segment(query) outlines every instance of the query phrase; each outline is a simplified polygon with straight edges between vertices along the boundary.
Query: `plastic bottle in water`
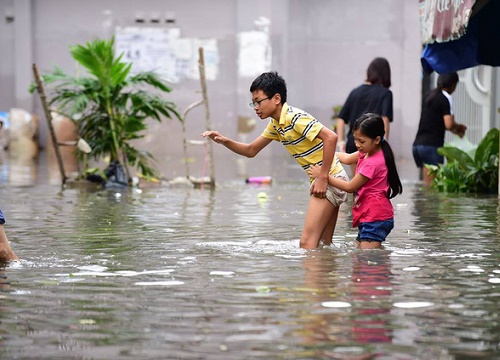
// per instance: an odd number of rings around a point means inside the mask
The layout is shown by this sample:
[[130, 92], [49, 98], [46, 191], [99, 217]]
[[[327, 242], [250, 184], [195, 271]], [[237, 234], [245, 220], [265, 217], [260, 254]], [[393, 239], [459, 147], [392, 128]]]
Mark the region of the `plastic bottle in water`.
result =
[[261, 184], [270, 184], [272, 180], [272, 177], [270, 176], [258, 176], [256, 177], [250, 177], [246, 179], [246, 183]]

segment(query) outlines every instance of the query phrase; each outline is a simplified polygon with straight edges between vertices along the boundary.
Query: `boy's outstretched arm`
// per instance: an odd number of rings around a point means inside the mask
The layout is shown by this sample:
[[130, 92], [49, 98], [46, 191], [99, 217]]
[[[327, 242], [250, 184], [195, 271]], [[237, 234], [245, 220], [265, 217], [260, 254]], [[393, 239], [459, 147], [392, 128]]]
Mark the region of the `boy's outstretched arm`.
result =
[[246, 157], [251, 158], [255, 156], [266, 146], [273, 140], [269, 139], [262, 136], [257, 137], [252, 143], [244, 143], [236, 141], [224, 136], [217, 131], [206, 131], [201, 134], [202, 137], [207, 137], [215, 142], [223, 145], [232, 151], [238, 154]]

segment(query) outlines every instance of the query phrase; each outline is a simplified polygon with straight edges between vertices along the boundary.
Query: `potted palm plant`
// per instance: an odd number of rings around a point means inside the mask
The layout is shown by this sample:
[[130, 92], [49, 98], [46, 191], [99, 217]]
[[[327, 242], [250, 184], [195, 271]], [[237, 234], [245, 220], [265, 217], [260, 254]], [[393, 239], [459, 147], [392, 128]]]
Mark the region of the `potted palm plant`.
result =
[[174, 104], [161, 96], [170, 92], [171, 88], [160, 76], [153, 72], [131, 73], [132, 64], [122, 61], [122, 54], [116, 56], [114, 49], [114, 37], [110, 40], [96, 40], [80, 45], [70, 47], [71, 56], [87, 71], [86, 76], [69, 76], [56, 66], [53, 72], [42, 76], [43, 83], [48, 86], [50, 100], [49, 105], [56, 107], [58, 112], [64, 114], [77, 123], [79, 136], [87, 141], [92, 149], [89, 157], [97, 161], [108, 160], [108, 166], [105, 172], [108, 181], [114, 176], [112, 182], [126, 186], [130, 179], [128, 167], [136, 168], [144, 177], [157, 177], [157, 171], [152, 163], [153, 155], [138, 149], [131, 142], [144, 137], [147, 126], [147, 119], [151, 118], [161, 122], [163, 118], [182, 120]]

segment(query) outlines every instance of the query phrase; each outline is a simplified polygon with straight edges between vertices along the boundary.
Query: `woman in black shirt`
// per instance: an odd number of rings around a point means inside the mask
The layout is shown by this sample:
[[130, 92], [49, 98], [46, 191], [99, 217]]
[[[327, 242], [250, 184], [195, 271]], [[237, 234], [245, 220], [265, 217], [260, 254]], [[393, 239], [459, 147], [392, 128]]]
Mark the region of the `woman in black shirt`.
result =
[[[392, 92], [388, 89], [391, 85], [391, 72], [389, 62], [384, 58], [379, 57], [372, 60], [367, 69], [367, 76], [365, 82], [361, 85], [352, 90], [347, 99], [343, 105], [336, 122], [337, 127], [336, 130], [338, 137], [339, 151], [350, 153], [357, 151], [354, 141], [352, 129], [355, 121], [362, 115], [366, 113], [375, 113], [381, 116], [384, 122], [385, 138], [389, 139], [389, 131], [390, 123], [393, 119], [393, 99]], [[349, 124], [349, 131], [344, 142], [345, 128], [345, 124]], [[355, 166], [351, 168], [352, 177], [355, 172]]]

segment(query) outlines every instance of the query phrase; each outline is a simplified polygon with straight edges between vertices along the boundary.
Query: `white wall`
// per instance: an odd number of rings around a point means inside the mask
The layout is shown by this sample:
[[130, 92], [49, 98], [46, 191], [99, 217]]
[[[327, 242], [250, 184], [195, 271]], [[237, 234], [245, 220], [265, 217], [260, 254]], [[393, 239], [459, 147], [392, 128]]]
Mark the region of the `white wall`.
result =
[[0, 111], [6, 111], [15, 104], [14, 78], [13, 74], [14, 68], [14, 26], [10, 16], [14, 13], [13, 0], [0, 1], [0, 47], [1, 51], [0, 60]]
[[[271, 38], [273, 50], [273, 68], [284, 75], [289, 87], [289, 102], [310, 112], [326, 125], [331, 126], [332, 106], [343, 103], [349, 92], [363, 81], [368, 64], [376, 56], [386, 57], [391, 64], [394, 99], [394, 118], [390, 141], [396, 155], [402, 164], [410, 165], [400, 174], [403, 179], [416, 179], [417, 173], [411, 157], [411, 145], [417, 128], [420, 109], [420, 90], [421, 84], [419, 19], [418, 1], [400, 0], [275, 0], [271, 1], [219, 0], [202, 1], [144, 0], [139, 2], [130, 0], [19, 0], [27, 3], [31, 9], [31, 40], [26, 32], [30, 27], [5, 22], [5, 8], [12, 7], [13, 0], [0, 1], [0, 47], [11, 50], [3, 53], [0, 70], [0, 111], [24, 103], [19, 92], [13, 84], [25, 82], [32, 72], [25, 59], [15, 58], [22, 53], [13, 51], [20, 42], [31, 42], [33, 61], [37, 63], [41, 71], [51, 70], [55, 64], [71, 74], [76, 68], [68, 50], [69, 45], [80, 44], [98, 37], [109, 36], [115, 26], [134, 25], [136, 13], [141, 12], [147, 16], [153, 12], [172, 13], [183, 37], [214, 38], [218, 40], [220, 60], [219, 78], [208, 83], [209, 100], [213, 127], [224, 131], [228, 136], [251, 140], [259, 135], [265, 125], [259, 119], [254, 131], [244, 137], [237, 134], [237, 116], [255, 116], [247, 104], [250, 98], [248, 89], [253, 78], [239, 78], [237, 71], [237, 32], [255, 29], [254, 20], [261, 16], [271, 18]], [[271, 175], [282, 178], [304, 176], [280, 144], [274, 144], [255, 159], [241, 160], [220, 146], [215, 146], [217, 178], [231, 178], [237, 176], [242, 168], [250, 175]], [[153, 153], [164, 176], [169, 177], [183, 175], [181, 126], [175, 121], [166, 121], [160, 124], [152, 122], [149, 133], [142, 146]], [[181, 111], [187, 106], [200, 98], [198, 81], [186, 80], [174, 85], [170, 100], [175, 101]], [[203, 107], [192, 111], [187, 120], [189, 138], [198, 138], [204, 127]], [[41, 141], [46, 144], [47, 133], [42, 110], [36, 96], [33, 109], [41, 118]], [[191, 155], [202, 156], [202, 149], [194, 148]], [[191, 165], [197, 171], [201, 171], [201, 163]], [[18, 28], [24, 29], [24, 33], [15, 33]], [[25, 45], [22, 51], [29, 53]]]

